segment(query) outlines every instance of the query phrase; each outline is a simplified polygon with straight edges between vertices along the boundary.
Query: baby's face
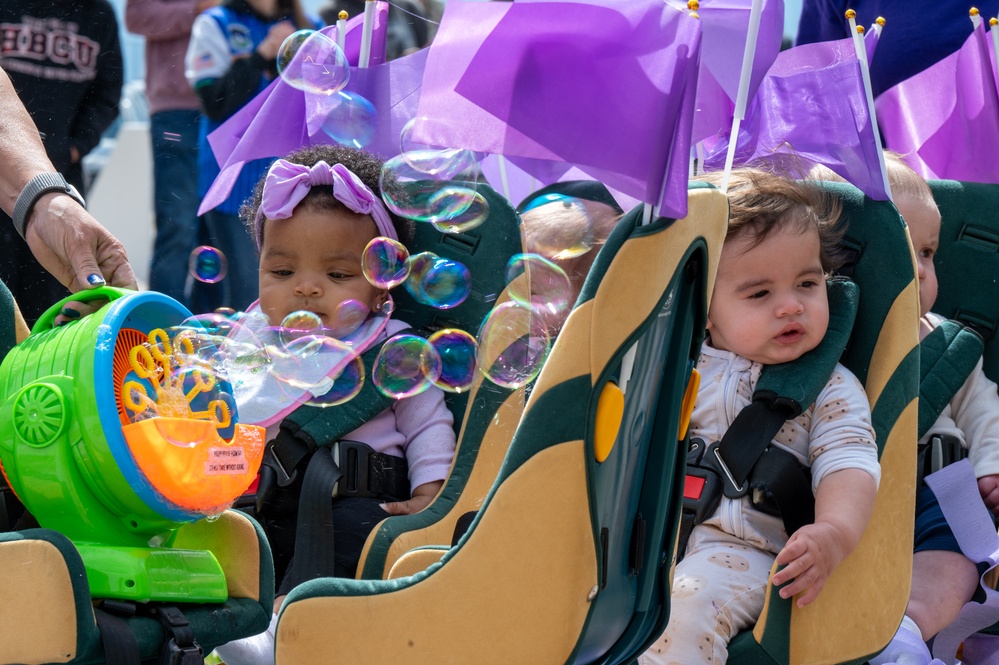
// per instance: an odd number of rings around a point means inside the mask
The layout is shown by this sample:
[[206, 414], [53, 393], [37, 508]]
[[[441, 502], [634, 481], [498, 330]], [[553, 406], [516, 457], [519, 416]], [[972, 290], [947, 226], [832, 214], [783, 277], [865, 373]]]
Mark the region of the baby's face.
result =
[[828, 327], [829, 309], [824, 274], [820, 257], [820, 240], [816, 229], [801, 233], [786, 231], [777, 232], [755, 247], [750, 248], [751, 238], [738, 238], [727, 241], [723, 247], [708, 316], [708, 329], [712, 346], [735, 353], [756, 362], [768, 365], [792, 361], [816, 347], [822, 340]]
[[938, 284], [933, 260], [938, 248], [941, 224], [941, 218], [937, 209], [925, 202], [912, 200], [908, 198], [900, 198], [895, 204], [907, 225], [916, 260], [919, 290], [920, 310], [921, 317], [931, 310], [937, 296]]
[[324, 327], [336, 328], [335, 311], [340, 303], [349, 299], [360, 301], [371, 310], [386, 294], [368, 282], [361, 270], [361, 255], [368, 242], [376, 236], [376, 226], [372, 219], [341, 209], [333, 211], [300, 207], [290, 218], [282, 220], [267, 220], [261, 252], [259, 278], [260, 307], [272, 325], [279, 325], [289, 313], [302, 310], [313, 312], [321, 319]]

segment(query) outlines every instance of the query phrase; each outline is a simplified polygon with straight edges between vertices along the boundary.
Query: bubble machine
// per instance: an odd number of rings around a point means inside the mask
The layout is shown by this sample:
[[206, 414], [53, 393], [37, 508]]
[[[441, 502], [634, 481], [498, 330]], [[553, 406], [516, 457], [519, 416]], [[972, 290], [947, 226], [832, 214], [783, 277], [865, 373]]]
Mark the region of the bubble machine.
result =
[[[193, 365], [172, 379], [168, 359], [180, 356], [181, 339], [174, 350], [168, 333], [191, 315], [184, 307], [165, 295], [102, 287], [77, 294], [53, 306], [38, 320], [30, 336], [10, 352], [0, 366], [0, 469], [14, 492], [43, 527], [63, 533], [76, 545], [84, 562], [92, 597], [147, 601], [222, 602], [228, 597], [223, 570], [211, 552], [172, 548], [176, 530], [185, 523], [211, 517], [228, 507], [253, 482], [264, 448], [264, 429], [239, 423], [228, 382]], [[98, 312], [55, 328], [52, 321], [66, 302], [109, 299]], [[171, 380], [173, 392], [182, 395], [183, 410], [146, 408]]]

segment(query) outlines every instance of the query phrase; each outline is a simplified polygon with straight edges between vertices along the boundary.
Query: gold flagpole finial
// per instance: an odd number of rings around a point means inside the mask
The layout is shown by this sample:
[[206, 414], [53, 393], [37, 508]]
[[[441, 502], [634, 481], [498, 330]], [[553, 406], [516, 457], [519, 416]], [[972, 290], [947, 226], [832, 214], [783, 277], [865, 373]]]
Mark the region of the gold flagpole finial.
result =
[[975, 17], [979, 16], [980, 13], [977, 7], [972, 7], [969, 11], [969, 16], [971, 17]]
[[699, 4], [698, 0], [688, 0], [687, 5], [688, 9], [696, 12], [699, 8]]
[[855, 10], [851, 9], [848, 9], [845, 13], [845, 17], [848, 19], [854, 19], [856, 18], [856, 14]]
[[865, 29], [864, 26], [860, 25], [858, 25], [857, 28], [857, 32], [862, 35], [865, 33]]
[[338, 19], [341, 20], [347, 20], [349, 16], [348, 12], [341, 10], [338, 15]]
[[886, 23], [886, 21], [884, 18], [879, 16], [876, 20], [875, 23], [883, 28]]

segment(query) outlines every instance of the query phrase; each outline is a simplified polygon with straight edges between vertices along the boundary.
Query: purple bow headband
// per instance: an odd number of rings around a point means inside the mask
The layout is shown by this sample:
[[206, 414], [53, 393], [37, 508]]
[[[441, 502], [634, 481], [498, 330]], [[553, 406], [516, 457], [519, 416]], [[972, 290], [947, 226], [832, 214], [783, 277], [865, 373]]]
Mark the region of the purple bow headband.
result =
[[277, 159], [266, 174], [261, 203], [254, 221], [254, 235], [258, 248], [261, 246], [264, 219], [278, 220], [290, 218], [295, 208], [307, 195], [313, 186], [332, 186], [335, 198], [354, 213], [370, 215], [375, 222], [379, 235], [398, 240], [398, 236], [387, 211], [380, 199], [363, 183], [359, 177], [342, 164], [329, 165], [323, 160], [311, 167]]

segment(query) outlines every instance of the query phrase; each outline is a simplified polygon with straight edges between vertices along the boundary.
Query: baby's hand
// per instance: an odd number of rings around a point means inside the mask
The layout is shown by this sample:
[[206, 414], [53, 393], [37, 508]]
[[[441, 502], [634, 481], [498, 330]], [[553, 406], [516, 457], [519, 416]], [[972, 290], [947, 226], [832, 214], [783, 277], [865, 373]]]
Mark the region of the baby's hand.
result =
[[993, 514], [999, 514], [999, 473], [982, 477], [978, 479], [978, 484], [979, 490], [985, 504]]
[[406, 501], [386, 503], [382, 504], [382, 508], [391, 515], [404, 515], [416, 513], [428, 506], [433, 499], [437, 494], [443, 485], [443, 481], [435, 481], [421, 485], [414, 489], [412, 498]]
[[786, 567], [773, 575], [773, 585], [780, 586], [793, 579], [795, 581], [779, 590], [780, 596], [786, 599], [803, 592], [805, 593], [797, 601], [797, 607], [804, 607], [817, 598], [830, 574], [845, 556], [841, 543], [843, 539], [836, 527], [830, 523], [818, 522], [801, 528], [793, 534], [776, 558], [776, 562]]

